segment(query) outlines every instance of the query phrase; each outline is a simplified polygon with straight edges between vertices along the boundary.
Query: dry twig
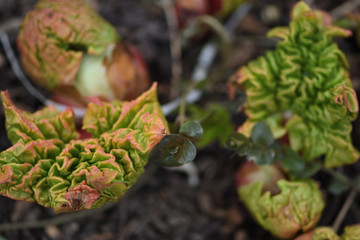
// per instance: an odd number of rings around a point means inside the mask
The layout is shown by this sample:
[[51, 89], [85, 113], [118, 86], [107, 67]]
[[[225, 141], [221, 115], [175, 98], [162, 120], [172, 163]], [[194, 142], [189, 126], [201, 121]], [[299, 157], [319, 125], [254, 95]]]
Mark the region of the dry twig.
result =
[[350, 192], [346, 199], [346, 200], [341, 209], [338, 215], [333, 224], [332, 228], [333, 228], [335, 232], [337, 232], [342, 222], [350, 208], [357, 194], [357, 191], [354, 187]]
[[8, 20], [0, 25], [0, 36], [5, 33], [11, 30], [16, 29], [19, 27], [21, 20], [20, 18], [12, 18]]
[[347, 13], [352, 11], [358, 7], [360, 6], [360, 0], [351, 0], [353, 1], [348, 1], [332, 10], [330, 13], [331, 17], [335, 19], [343, 16]]
[[172, 76], [171, 80], [170, 99], [172, 99], [178, 96], [178, 89], [180, 84], [182, 73], [182, 68], [181, 59], [182, 53], [181, 48], [182, 50], [180, 34], [178, 30], [178, 23], [174, 6], [173, 0], [161, 0], [161, 5], [164, 11], [165, 16], [168, 27], [169, 34], [170, 48], [172, 63]]
[[[203, 47], [200, 53], [194, 70], [192, 75], [192, 79], [194, 86], [190, 86], [190, 88], [183, 94], [182, 98], [180, 97], [162, 106], [163, 111], [166, 116], [168, 115], [178, 107], [182, 104], [191, 104], [199, 100], [202, 95], [202, 91], [193, 88], [198, 83], [204, 80], [207, 76], [211, 65], [215, 57], [218, 50], [216, 44], [212, 41]], [[252, 7], [252, 4], [246, 3], [240, 6], [232, 15], [228, 20], [225, 26], [227, 32], [231, 40], [231, 37], [235, 29], [238, 24], [246, 15]]]

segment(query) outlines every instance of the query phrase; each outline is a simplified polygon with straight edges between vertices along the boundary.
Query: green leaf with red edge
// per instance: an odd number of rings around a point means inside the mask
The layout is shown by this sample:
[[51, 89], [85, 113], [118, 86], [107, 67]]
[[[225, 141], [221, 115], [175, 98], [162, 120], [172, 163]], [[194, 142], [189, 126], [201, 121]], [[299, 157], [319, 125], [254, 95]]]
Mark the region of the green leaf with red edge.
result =
[[[163, 115], [161, 107], [157, 101], [156, 84], [155, 84], [144, 94], [143, 94], [133, 101], [128, 102], [116, 101], [109, 103], [94, 100], [89, 105], [83, 121], [83, 129], [91, 133], [93, 137], [97, 137], [106, 132], [111, 132], [119, 128], [123, 128], [124, 126], [137, 127], [138, 122], [140, 117], [145, 113], [158, 116], [162, 122], [166, 122], [164, 115]], [[151, 124], [147, 126], [151, 128]], [[166, 132], [168, 128], [166, 124]]]
[[35, 6], [34, 10], [28, 13], [21, 24], [17, 41], [23, 65], [25, 69], [31, 77], [46, 87], [51, 89], [61, 85], [72, 85], [79, 68], [82, 58], [84, 54], [97, 55], [103, 54], [108, 46], [115, 43], [119, 38], [115, 28], [106, 21], [93, 9], [83, 0], [41, 0]]
[[[84, 127], [92, 133], [94, 138], [75, 140], [76, 133], [72, 116], [68, 117], [67, 113], [73, 113], [70, 109], [62, 113], [57, 112], [53, 107], [49, 107], [32, 114], [17, 109], [11, 102], [7, 94], [2, 92], [3, 102], [7, 118], [7, 128], [9, 135], [13, 137], [14, 146], [0, 153], [0, 194], [18, 200], [35, 201], [44, 206], [54, 208], [55, 212], [64, 212], [97, 208], [108, 202], [117, 200], [134, 184], [142, 173], [152, 150], [168, 132], [167, 123], [157, 100], [155, 84], [152, 88], [131, 102], [122, 102], [106, 103], [99, 100], [91, 103], [84, 119]], [[71, 126], [71, 131], [67, 131], [68, 126]]]
[[73, 139], [77, 139], [78, 135], [75, 128], [73, 111], [69, 107], [61, 113], [53, 106], [47, 107], [33, 114], [21, 110], [15, 107], [11, 101], [8, 92], [2, 92], [1, 95], [6, 118], [6, 127], [9, 139], [14, 144], [20, 141], [24, 143], [34, 140], [41, 139], [51, 139], [55, 138], [60, 139], [64, 142], [68, 142]]
[[249, 211], [260, 225], [264, 228], [269, 231], [275, 236], [281, 239], [294, 239], [294, 237], [298, 231], [309, 231], [315, 226], [320, 219], [324, 207], [324, 203], [320, 189], [314, 181], [309, 179], [297, 181], [278, 180], [277, 184], [280, 190], [280, 193], [272, 195], [269, 191], [262, 193], [264, 183], [256, 181], [238, 188], [238, 192], [241, 199]]
[[297, 237], [295, 240], [325, 240], [323, 239], [330, 240], [342, 240], [340, 239], [346, 240], [344, 239], [339, 237], [333, 229], [329, 227], [321, 226], [322, 227], [317, 227], [317, 228], [309, 232], [303, 234]]
[[344, 230], [344, 232], [341, 239], [344, 240], [357, 240], [359, 238], [360, 234], [360, 226], [359, 224], [355, 224], [355, 225], [346, 226]]

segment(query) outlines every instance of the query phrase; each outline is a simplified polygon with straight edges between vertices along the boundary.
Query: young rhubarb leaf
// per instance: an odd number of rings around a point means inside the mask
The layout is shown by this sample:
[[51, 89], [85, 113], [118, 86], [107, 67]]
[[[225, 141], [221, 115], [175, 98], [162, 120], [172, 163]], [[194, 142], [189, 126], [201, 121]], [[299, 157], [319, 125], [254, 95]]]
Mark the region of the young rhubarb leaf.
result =
[[255, 181], [247, 185], [241, 186], [239, 187], [238, 192], [241, 199], [249, 211], [260, 225], [264, 228], [269, 231], [275, 236], [281, 239], [292, 239], [299, 230], [307, 231], [313, 228], [320, 219], [324, 204], [321, 193], [316, 183], [309, 179], [307, 180], [295, 181], [279, 180], [277, 183], [281, 193], [273, 195], [269, 192], [263, 193], [263, 182]]
[[341, 238], [336, 234], [334, 230], [329, 227], [317, 227], [316, 229], [312, 231], [301, 235], [296, 238], [295, 240], [336, 240], [341, 240], [344, 238]]
[[13, 144], [20, 142], [26, 143], [32, 140], [43, 139], [51, 139], [55, 138], [60, 139], [65, 143], [77, 138], [78, 135], [75, 129], [74, 118], [74, 114], [70, 107], [61, 113], [53, 106], [47, 107], [33, 114], [21, 110], [15, 107], [12, 102], [7, 91], [1, 93], [1, 97], [6, 117], [6, 126], [8, 137]]
[[357, 225], [346, 226], [343, 235], [340, 237], [336, 234], [334, 230], [329, 227], [318, 227], [314, 230], [305, 234], [303, 234], [296, 238], [295, 240], [325, 240], [323, 239], [330, 240], [358, 240], [360, 235], [360, 224], [355, 224]]
[[11, 102], [7, 93], [1, 93], [7, 120], [7, 130], [14, 146], [0, 153], [0, 194], [16, 200], [36, 201], [41, 205], [54, 208], [55, 212], [65, 212], [97, 208], [108, 202], [118, 200], [134, 184], [142, 173], [152, 150], [168, 132], [168, 126], [157, 99], [156, 90], [156, 83], [152, 88], [131, 102], [122, 102], [116, 101], [112, 103], [104, 102], [94, 98], [85, 116], [83, 127], [91, 133], [93, 137], [81, 140], [75, 139], [77, 135], [75, 128], [71, 108], [59, 114], [53, 107], [49, 107], [32, 114], [17, 109]]
[[359, 224], [355, 224], [357, 225], [346, 226], [343, 235], [341, 237], [342, 240], [358, 240], [360, 237], [360, 226]]
[[68, 85], [72, 84], [78, 71], [83, 54], [98, 55], [104, 53], [107, 47], [116, 42], [119, 38], [115, 28], [108, 23], [87, 4], [82, 0], [41, 0], [36, 4], [35, 9], [27, 14], [21, 25], [17, 42], [24, 68], [32, 77], [47, 87], [51, 89], [61, 84]]
[[344, 55], [333, 41], [333, 37], [343, 37], [350, 36], [351, 32], [332, 25], [328, 15], [320, 11], [313, 11], [301, 0], [294, 7], [291, 14], [291, 21], [288, 27], [278, 27], [273, 29], [268, 33], [268, 37], [275, 37], [281, 39], [274, 51], [269, 51], [263, 56], [242, 67], [228, 82], [231, 95], [236, 88], [240, 87], [246, 91], [247, 99], [245, 109], [248, 119], [240, 129], [242, 133], [249, 136], [253, 127], [257, 122], [262, 121], [269, 125], [275, 137], [279, 138], [287, 133], [289, 137], [291, 148], [302, 155], [307, 162], [324, 155], [326, 167], [334, 167], [354, 163], [359, 158], [359, 153], [352, 144], [350, 134], [352, 128], [351, 123], [357, 116], [358, 108], [357, 98], [349, 77], [348, 64]]
[[90, 97], [95, 96], [110, 101], [115, 99], [126, 100], [133, 100], [149, 87], [150, 81], [145, 62], [136, 47], [120, 40], [115, 28], [98, 14], [83, 0], [40, 0], [32, 11], [27, 14], [20, 27], [17, 43], [24, 69], [37, 82], [48, 89], [53, 91], [56, 100], [68, 104], [84, 105]]

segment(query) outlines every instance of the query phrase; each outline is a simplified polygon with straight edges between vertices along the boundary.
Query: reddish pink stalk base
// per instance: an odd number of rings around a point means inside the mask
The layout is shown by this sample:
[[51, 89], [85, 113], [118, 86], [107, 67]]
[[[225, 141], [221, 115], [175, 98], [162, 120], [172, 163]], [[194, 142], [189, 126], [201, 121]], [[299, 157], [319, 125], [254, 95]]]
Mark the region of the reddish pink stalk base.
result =
[[193, 20], [198, 17], [206, 14], [213, 15], [217, 14], [222, 11], [223, 4], [223, 0], [176, 0], [175, 6], [178, 19], [179, 27], [182, 28], [184, 27]]
[[285, 179], [284, 175], [278, 167], [272, 165], [260, 166], [257, 165], [252, 162], [246, 162], [241, 165], [237, 171], [235, 180], [237, 188], [251, 183], [256, 181], [260, 181], [264, 183], [263, 188], [263, 192], [269, 191], [273, 194], [280, 193], [278, 188], [277, 183], [280, 179]]

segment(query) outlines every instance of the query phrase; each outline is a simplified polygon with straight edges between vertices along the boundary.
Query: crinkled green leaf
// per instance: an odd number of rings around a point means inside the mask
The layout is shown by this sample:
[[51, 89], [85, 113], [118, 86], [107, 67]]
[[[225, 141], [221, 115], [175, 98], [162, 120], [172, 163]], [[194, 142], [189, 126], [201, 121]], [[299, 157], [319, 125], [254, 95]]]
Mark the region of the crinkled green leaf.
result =
[[263, 121], [267, 123], [269, 119], [281, 117], [279, 121], [271, 121], [270, 127], [275, 137], [281, 137], [285, 132], [280, 130], [285, 128], [289, 136], [291, 147], [296, 151], [301, 153], [307, 162], [325, 154], [325, 167], [333, 167], [353, 163], [358, 159], [359, 154], [352, 144], [350, 134], [352, 128], [351, 123], [357, 116], [358, 106], [356, 95], [349, 78], [348, 64], [344, 55], [333, 41], [332, 38], [336, 36], [349, 36], [352, 32], [327, 24], [329, 16], [319, 11], [313, 11], [303, 2], [298, 2], [292, 12], [292, 20], [288, 27], [279, 27], [272, 30], [268, 33], [268, 37], [277, 37], [281, 39], [274, 51], [270, 51], [240, 69], [230, 81], [231, 90], [240, 86], [246, 90], [247, 100], [245, 111], [250, 119], [242, 126], [241, 130], [245, 135], [250, 132], [256, 122]]
[[329, 227], [317, 227], [316, 229], [310, 232], [302, 234], [303, 235], [298, 236], [295, 240], [340, 240], [340, 237], [336, 234], [334, 230]]
[[8, 137], [13, 144], [20, 142], [26, 143], [32, 140], [43, 139], [51, 139], [56, 138], [61, 140], [66, 143], [73, 139], [77, 139], [78, 135], [75, 128], [73, 111], [69, 107], [61, 113], [53, 106], [47, 107], [33, 114], [21, 110], [15, 107], [11, 101], [8, 92], [2, 92], [1, 95], [6, 118], [6, 126]]
[[[130, 102], [114, 101], [110, 103], [95, 101], [91, 102], [89, 105], [83, 121], [83, 129], [91, 133], [93, 137], [97, 137], [106, 132], [112, 132], [117, 129], [125, 127], [140, 128], [146, 127], [138, 121], [140, 118], [144, 118], [144, 113], [148, 114], [147, 119], [144, 123], [147, 128], [156, 128], [157, 126], [156, 121], [166, 122], [165, 118], [163, 115], [161, 107], [157, 100], [156, 85], [155, 83], [147, 93], [142, 95], [135, 100]], [[152, 118], [151, 116], [156, 116], [156, 118]], [[167, 125], [165, 130], [168, 130]]]
[[329, 192], [335, 195], [339, 195], [343, 193], [349, 189], [349, 185], [345, 184], [344, 182], [339, 180], [335, 178], [332, 178], [328, 186], [327, 187], [328, 192]]
[[[167, 124], [156, 96], [156, 90], [155, 86], [135, 100], [130, 102], [122, 102], [106, 103], [98, 100], [90, 105], [84, 120], [84, 127], [92, 132], [94, 138], [80, 140], [68, 139], [62, 130], [74, 125], [72, 118], [65, 121], [62, 116], [65, 113], [57, 113], [51, 107], [32, 114], [18, 110], [9, 100], [8, 96], [3, 93], [3, 102], [7, 116], [7, 127], [9, 135], [13, 136], [14, 146], [0, 153], [0, 194], [18, 200], [36, 201], [41, 205], [54, 208], [56, 212], [65, 212], [86, 209], [97, 208], [110, 201], [115, 201], [122, 196], [136, 181], [143, 172], [151, 151], [167, 133]], [[74, 126], [71, 131], [76, 135]], [[109, 108], [113, 112], [106, 112]]]
[[184, 136], [197, 141], [200, 140], [202, 135], [203, 135], [204, 131], [200, 123], [196, 121], [188, 121], [180, 128], [179, 133], [180, 134]]
[[61, 84], [66, 85], [72, 84], [78, 71], [83, 54], [98, 55], [102, 54], [108, 46], [115, 43], [119, 38], [114, 27], [107, 22], [100, 16], [83, 0], [40, 0], [36, 5], [34, 10], [28, 13], [21, 24], [17, 43], [21, 55], [23, 66], [31, 77], [39, 82], [49, 88], [53, 88]]
[[325, 239], [330, 240], [340, 240], [340, 237], [336, 234], [334, 230], [328, 227], [320, 227], [315, 229], [314, 234], [312, 238], [312, 240], [321, 240]]
[[239, 188], [238, 192], [241, 199], [249, 211], [260, 225], [264, 228], [269, 231], [275, 236], [282, 239], [292, 239], [299, 230], [307, 231], [313, 228], [317, 223], [321, 217], [321, 213], [324, 207], [324, 203], [322, 199], [321, 193], [316, 183], [309, 179], [307, 180], [296, 181], [292, 182], [284, 180], [279, 180], [278, 185], [281, 192], [278, 194], [272, 196], [269, 192], [262, 193], [263, 183], [261, 182], [254, 182]]
[[345, 228], [343, 235], [341, 236], [341, 240], [360, 240], [360, 226], [358, 223], [357, 225], [347, 226]]
[[346, 226], [343, 234], [340, 238], [331, 227], [318, 227], [314, 230], [308, 233], [304, 234], [303, 234], [295, 239], [296, 240], [359, 240], [360, 238], [360, 225], [356, 225]]
[[193, 143], [187, 138], [178, 134], [169, 134], [163, 138], [160, 142], [154, 149], [151, 154], [151, 159], [155, 160], [160, 164], [164, 166], [170, 167], [183, 165], [190, 162], [194, 160], [196, 155], [196, 149]]

